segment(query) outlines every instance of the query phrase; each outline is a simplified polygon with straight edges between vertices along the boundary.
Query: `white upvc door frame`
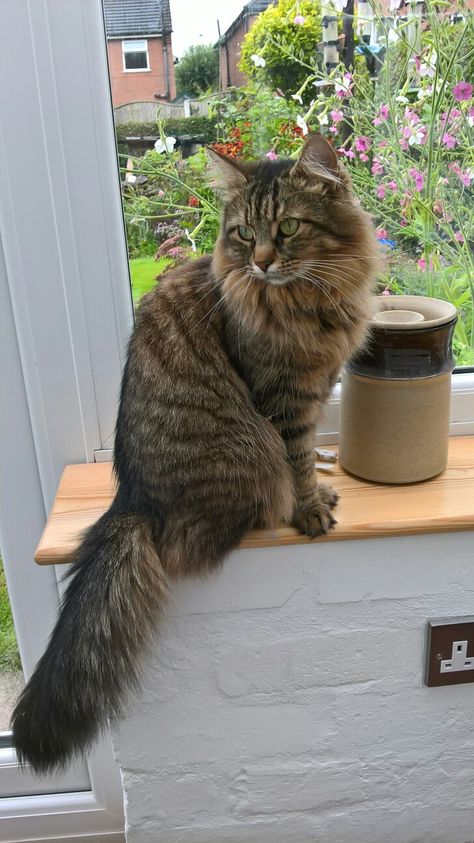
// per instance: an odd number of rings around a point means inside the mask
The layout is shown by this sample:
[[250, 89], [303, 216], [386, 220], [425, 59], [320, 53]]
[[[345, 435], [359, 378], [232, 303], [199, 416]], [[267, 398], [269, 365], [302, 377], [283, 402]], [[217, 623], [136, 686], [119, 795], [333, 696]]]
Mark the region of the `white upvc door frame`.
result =
[[[110, 455], [125, 348], [133, 319], [118, 175], [101, 0], [0, 0], [0, 378], [2, 401], [0, 420], [0, 467], [2, 487], [0, 539], [25, 675], [29, 676], [43, 651], [57, 614], [60, 590], [54, 568], [36, 567], [32, 559], [64, 464], [93, 461], [95, 454]], [[0, 751], [0, 793], [9, 794], [0, 799], [0, 838], [9, 841], [68, 839], [72, 843], [123, 840], [122, 795], [118, 770], [113, 760], [110, 740], [106, 737], [84, 764], [79, 764], [58, 780], [35, 779], [18, 769], [10, 749]], [[452, 433], [474, 433], [474, 376], [454, 376]], [[337, 434], [338, 390], [330, 401], [321, 435], [333, 439]]]
[[[112, 445], [121, 375], [133, 314], [121, 202], [101, 0], [2, 0], [0, 8], [0, 377], [2, 401], [0, 420], [0, 465], [1, 479], [0, 540], [23, 667], [27, 679], [44, 649], [57, 614], [61, 589], [55, 569], [35, 567], [33, 558], [64, 464], [93, 461], [94, 453]], [[110, 737], [105, 737], [87, 759], [56, 778], [39, 778], [19, 769], [12, 749], [0, 749], [0, 839], [7, 841], [68, 839], [109, 842], [124, 840], [122, 792], [119, 768], [114, 762]]]

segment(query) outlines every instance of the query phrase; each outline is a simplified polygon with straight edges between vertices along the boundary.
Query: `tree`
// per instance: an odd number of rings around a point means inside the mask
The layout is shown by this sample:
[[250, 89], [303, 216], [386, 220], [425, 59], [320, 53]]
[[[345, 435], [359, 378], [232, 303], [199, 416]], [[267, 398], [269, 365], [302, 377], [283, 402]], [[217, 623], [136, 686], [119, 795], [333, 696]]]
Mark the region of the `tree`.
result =
[[218, 84], [219, 68], [219, 60], [218, 51], [211, 45], [196, 45], [189, 48], [175, 66], [176, 85], [178, 94], [186, 94], [190, 96], [199, 96], [209, 89], [215, 90]]
[[[272, 5], [259, 15], [245, 38], [242, 47], [240, 69], [251, 78], [264, 80], [274, 90], [281, 89], [286, 95], [296, 93], [308, 75], [308, 68], [288, 58], [288, 49], [302, 61], [312, 66], [317, 58], [317, 46], [322, 40], [322, 28], [320, 4], [314, 0], [300, 0], [297, 5], [294, 0], [280, 0], [276, 5]], [[254, 60], [251, 56], [257, 56], [264, 60], [264, 66]]]

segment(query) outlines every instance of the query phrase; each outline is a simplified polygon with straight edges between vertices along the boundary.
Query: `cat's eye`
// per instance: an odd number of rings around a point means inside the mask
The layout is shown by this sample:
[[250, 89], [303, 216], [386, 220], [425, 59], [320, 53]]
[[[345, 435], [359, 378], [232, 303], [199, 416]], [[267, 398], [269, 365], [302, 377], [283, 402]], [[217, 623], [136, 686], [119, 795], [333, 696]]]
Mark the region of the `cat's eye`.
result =
[[279, 227], [279, 231], [283, 236], [287, 237], [292, 235], [296, 233], [299, 228], [300, 224], [299, 220], [292, 218], [288, 218], [281, 221]]
[[240, 225], [237, 230], [240, 237], [245, 241], [249, 241], [254, 239], [254, 233], [252, 229], [246, 226]]

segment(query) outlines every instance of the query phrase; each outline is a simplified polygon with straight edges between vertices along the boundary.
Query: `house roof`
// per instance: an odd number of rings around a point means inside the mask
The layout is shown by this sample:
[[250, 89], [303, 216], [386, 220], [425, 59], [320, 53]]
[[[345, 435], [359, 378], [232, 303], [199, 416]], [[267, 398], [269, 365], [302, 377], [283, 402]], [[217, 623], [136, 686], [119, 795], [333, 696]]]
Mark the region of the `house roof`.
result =
[[270, 4], [274, 0], [251, 0], [243, 7], [242, 11], [221, 37], [217, 43], [217, 45], [222, 45], [227, 41], [245, 20], [248, 17], [252, 15], [257, 15], [264, 11]]
[[172, 30], [170, 6], [169, 0], [103, 0], [105, 23], [107, 37], [134, 36], [142, 36], [154, 34], [169, 34]]

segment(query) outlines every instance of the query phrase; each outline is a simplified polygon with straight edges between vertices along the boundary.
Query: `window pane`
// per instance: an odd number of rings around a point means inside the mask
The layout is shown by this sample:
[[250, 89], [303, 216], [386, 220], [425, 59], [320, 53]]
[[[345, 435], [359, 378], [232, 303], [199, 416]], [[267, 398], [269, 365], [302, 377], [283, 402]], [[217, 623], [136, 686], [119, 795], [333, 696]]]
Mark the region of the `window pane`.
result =
[[129, 41], [122, 41], [123, 52], [130, 52], [147, 51], [147, 40], [131, 40]]
[[24, 684], [24, 681], [8, 595], [3, 565], [0, 558], [0, 732], [8, 730], [11, 714], [18, 696]]
[[140, 52], [124, 52], [125, 66], [127, 70], [140, 69], [148, 69], [147, 54], [148, 53], [140, 51]]

